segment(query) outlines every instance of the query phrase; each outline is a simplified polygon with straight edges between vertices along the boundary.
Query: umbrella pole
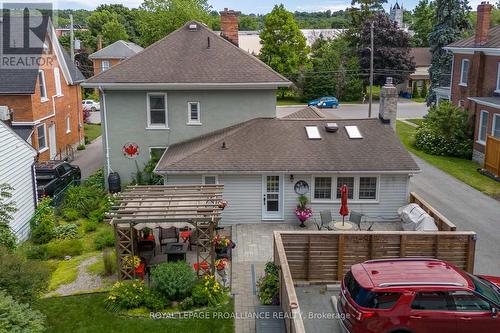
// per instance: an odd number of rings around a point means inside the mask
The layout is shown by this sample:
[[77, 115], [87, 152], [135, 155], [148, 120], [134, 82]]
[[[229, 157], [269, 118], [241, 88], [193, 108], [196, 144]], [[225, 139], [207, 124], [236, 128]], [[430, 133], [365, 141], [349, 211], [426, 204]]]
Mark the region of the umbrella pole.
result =
[[342, 216], [343, 220], [342, 222], [342, 226], [344, 226], [344, 222], [345, 216]]

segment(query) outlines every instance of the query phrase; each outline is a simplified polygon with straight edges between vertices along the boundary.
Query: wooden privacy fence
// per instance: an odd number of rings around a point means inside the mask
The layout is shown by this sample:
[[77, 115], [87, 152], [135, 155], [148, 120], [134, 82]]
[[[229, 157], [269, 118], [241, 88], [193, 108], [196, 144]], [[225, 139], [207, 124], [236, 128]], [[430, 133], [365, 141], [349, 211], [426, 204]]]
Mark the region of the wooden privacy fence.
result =
[[409, 202], [418, 204], [418, 205], [432, 217], [434, 218], [436, 226], [437, 226], [439, 231], [456, 231], [456, 226], [444, 216], [436, 210], [421, 197], [417, 194], [415, 192], [411, 192]]
[[488, 136], [487, 139], [485, 149], [484, 168], [496, 176], [500, 176], [500, 139], [496, 138], [492, 136]]

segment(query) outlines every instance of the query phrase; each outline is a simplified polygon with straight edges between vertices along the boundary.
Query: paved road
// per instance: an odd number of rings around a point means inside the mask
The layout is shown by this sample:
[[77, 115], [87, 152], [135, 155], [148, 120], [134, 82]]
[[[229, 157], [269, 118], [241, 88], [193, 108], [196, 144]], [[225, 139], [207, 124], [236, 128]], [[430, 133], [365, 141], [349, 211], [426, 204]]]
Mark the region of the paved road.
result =
[[96, 111], [94, 112], [90, 112], [89, 118], [87, 120], [88, 123], [93, 124], [100, 124], [101, 122], [101, 116], [100, 111]]
[[496, 275], [500, 277], [500, 202], [476, 190], [453, 177], [432, 166], [417, 157], [413, 156], [423, 172], [411, 178], [410, 190], [422, 195], [428, 203], [434, 207], [456, 225], [458, 230], [468, 230], [475, 231], [478, 235], [478, 240], [476, 244], [475, 273]]
[[82, 179], [86, 179], [103, 165], [103, 158], [102, 137], [97, 137], [91, 144], [87, 145], [85, 150], [75, 152], [75, 158], [72, 163], [79, 166], [82, 172]]
[[[332, 115], [341, 118], [351, 119], [368, 118], [368, 104], [341, 104], [338, 109], [322, 109]], [[400, 100], [398, 103], [398, 118], [421, 118], [427, 114], [428, 109], [424, 103], [417, 103], [405, 100]], [[301, 106], [277, 106], [277, 113], [278, 117], [282, 117], [305, 107], [305, 105]], [[378, 117], [379, 105], [378, 103], [372, 105], [372, 117]]]

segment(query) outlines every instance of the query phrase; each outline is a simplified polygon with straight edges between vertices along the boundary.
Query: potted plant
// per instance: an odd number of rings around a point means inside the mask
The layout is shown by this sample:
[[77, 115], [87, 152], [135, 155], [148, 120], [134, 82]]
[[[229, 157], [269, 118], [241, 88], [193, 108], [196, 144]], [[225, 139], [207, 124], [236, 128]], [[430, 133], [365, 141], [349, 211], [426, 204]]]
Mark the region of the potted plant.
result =
[[215, 248], [216, 256], [217, 254], [217, 259], [228, 258], [230, 257], [230, 250], [236, 246], [236, 244], [226, 236], [217, 235], [213, 238], [212, 242]]
[[295, 213], [300, 222], [301, 222], [300, 227], [305, 227], [304, 222], [311, 217], [313, 213], [312, 209], [308, 207], [309, 201], [309, 199], [304, 194], [300, 195], [298, 199], [299, 203], [295, 209]]

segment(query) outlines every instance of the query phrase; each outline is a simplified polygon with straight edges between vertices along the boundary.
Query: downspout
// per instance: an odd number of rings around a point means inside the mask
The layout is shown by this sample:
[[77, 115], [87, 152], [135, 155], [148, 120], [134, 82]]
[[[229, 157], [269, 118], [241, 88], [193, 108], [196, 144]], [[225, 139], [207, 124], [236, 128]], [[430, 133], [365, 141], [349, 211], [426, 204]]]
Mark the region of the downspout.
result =
[[38, 195], [36, 177], [36, 162], [34, 161], [31, 166], [32, 187], [33, 192], [34, 204], [35, 209], [37, 208], [38, 204]]
[[105, 148], [106, 170], [106, 176], [110, 176], [109, 175], [112, 171], [110, 164], [110, 152], [108, 137], [108, 126], [106, 108], [106, 104], [105, 95], [104, 91], [101, 86], [98, 87], [102, 97], [101, 100], [102, 113], [104, 122], [104, 128]]

